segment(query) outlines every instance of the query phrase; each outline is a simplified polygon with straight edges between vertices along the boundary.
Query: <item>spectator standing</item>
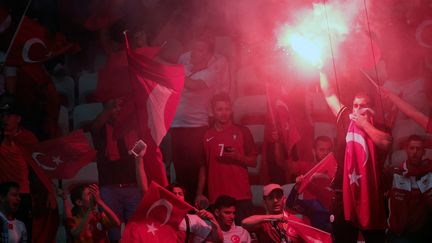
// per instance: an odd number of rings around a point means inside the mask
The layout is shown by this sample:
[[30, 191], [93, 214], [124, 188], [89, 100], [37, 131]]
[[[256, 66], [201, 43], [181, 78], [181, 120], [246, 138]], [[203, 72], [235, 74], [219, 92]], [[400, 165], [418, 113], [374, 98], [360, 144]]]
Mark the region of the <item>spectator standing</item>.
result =
[[226, 59], [222, 56], [215, 53], [213, 40], [209, 38], [201, 36], [193, 41], [192, 46], [192, 50], [181, 55], [178, 62], [184, 65], [185, 69], [185, 81], [184, 88], [181, 94], [177, 110], [171, 126], [170, 134], [171, 134], [172, 157], [176, 173], [176, 179], [180, 184], [184, 185], [189, 193], [187, 199], [190, 201], [194, 200], [197, 190], [198, 172], [202, 162], [205, 158], [203, 149], [200, 143], [209, 125], [209, 107], [210, 99], [217, 89], [226, 87], [228, 71], [228, 65]]
[[238, 214], [238, 222], [249, 215], [252, 205], [251, 199], [252, 195], [250, 189], [249, 178], [247, 166], [256, 167], [256, 157], [255, 146], [252, 135], [247, 128], [233, 124], [232, 119], [232, 106], [229, 96], [225, 93], [216, 94], [212, 99], [211, 104], [215, 122], [214, 126], [206, 131], [204, 137], [205, 163], [201, 166], [199, 175], [198, 194], [197, 199], [203, 195], [206, 179], [207, 184], [209, 200], [212, 205], [220, 195], [229, 195], [237, 200], [236, 206]]

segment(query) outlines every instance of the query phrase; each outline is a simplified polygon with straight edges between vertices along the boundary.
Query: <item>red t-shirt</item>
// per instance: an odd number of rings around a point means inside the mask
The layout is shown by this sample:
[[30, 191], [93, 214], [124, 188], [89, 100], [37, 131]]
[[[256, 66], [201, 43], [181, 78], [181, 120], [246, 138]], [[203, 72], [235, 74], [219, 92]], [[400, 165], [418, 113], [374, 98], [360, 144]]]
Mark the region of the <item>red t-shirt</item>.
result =
[[28, 130], [23, 129], [11, 138], [12, 142], [3, 142], [0, 148], [0, 182], [13, 181], [19, 183], [20, 187], [20, 193], [28, 193], [30, 192], [28, 175], [29, 171], [25, 156], [23, 153], [26, 147], [37, 143], [37, 138]]
[[[81, 233], [78, 238], [74, 238], [70, 235], [72, 242], [77, 243], [109, 243], [108, 234], [108, 230], [115, 227], [114, 223], [110, 221], [108, 217], [103, 213], [98, 212], [96, 211], [92, 211], [88, 223]], [[83, 219], [83, 218], [79, 216], [75, 216], [67, 219], [67, 226], [70, 234], [70, 230], [78, 226]]]
[[253, 155], [255, 152], [255, 147], [251, 133], [247, 128], [235, 125], [233, 125], [222, 131], [216, 131], [216, 129], [212, 128], [207, 131], [204, 137], [204, 147], [206, 155], [209, 199], [210, 203], [214, 203], [217, 198], [221, 195], [227, 195], [239, 200], [251, 199], [252, 197], [250, 187], [247, 167], [240, 164], [224, 160], [221, 156], [227, 147], [231, 147], [243, 154], [248, 155]]

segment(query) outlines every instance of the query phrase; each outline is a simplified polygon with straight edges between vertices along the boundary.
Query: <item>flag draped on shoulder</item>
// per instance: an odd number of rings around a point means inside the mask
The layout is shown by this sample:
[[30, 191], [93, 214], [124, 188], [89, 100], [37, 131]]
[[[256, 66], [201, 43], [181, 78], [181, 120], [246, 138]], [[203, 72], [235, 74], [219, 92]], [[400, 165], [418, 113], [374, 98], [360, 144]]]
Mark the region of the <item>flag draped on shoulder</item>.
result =
[[40, 142], [31, 148], [32, 158], [45, 172], [48, 177], [55, 179], [69, 179], [75, 176], [81, 168], [94, 160], [97, 152], [91, 147], [88, 140], [81, 129], [63, 137]]
[[384, 199], [380, 181], [381, 179], [381, 167], [378, 163], [375, 152], [375, 145], [369, 136], [353, 122], [351, 122], [346, 137], [346, 147], [343, 180], [343, 200], [345, 219], [351, 221], [362, 229], [384, 229], [386, 225], [385, 218]]
[[193, 207], [185, 202], [180, 200], [172, 193], [153, 182], [152, 183], [134, 214], [128, 222], [123, 233], [122, 242], [149, 242], [168, 243], [177, 241], [177, 233], [179, 224], [184, 217]]

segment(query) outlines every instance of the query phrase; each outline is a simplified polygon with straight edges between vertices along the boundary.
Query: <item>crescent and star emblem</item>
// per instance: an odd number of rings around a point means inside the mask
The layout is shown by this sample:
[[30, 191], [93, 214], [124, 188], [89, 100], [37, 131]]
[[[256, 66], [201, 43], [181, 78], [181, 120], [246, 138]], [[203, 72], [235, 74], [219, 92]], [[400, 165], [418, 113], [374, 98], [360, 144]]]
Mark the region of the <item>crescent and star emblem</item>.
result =
[[[171, 217], [173, 206], [168, 200], [164, 199], [159, 199], [158, 201], [154, 202], [148, 210], [146, 216], [147, 219], [149, 215], [154, 208], [161, 206], [166, 208], [167, 210], [167, 212], [164, 220], [160, 225], [159, 227], [166, 224], [169, 220]], [[147, 224], [147, 233], [151, 233], [155, 236], [155, 232], [159, 229], [155, 226], [153, 221], [151, 224]]]
[[[34, 60], [30, 59], [29, 54], [29, 52], [31, 48], [34, 44], [40, 44], [47, 49], [47, 47], [46, 45], [41, 39], [37, 38], [30, 38], [30, 39], [26, 41], [23, 47], [22, 52], [22, 57], [24, 61], [28, 63], [33, 63], [41, 61], [39, 60]], [[45, 55], [48, 57], [53, 54], [50, 52]]]
[[52, 162], [54, 162], [56, 166], [49, 166], [45, 164], [40, 162], [38, 158], [38, 157], [43, 156], [47, 156], [43, 153], [37, 152], [34, 152], [32, 155], [33, 160], [40, 166], [45, 170], [51, 171], [56, 170], [59, 165], [60, 164], [65, 162], [60, 159], [60, 156], [52, 156]]

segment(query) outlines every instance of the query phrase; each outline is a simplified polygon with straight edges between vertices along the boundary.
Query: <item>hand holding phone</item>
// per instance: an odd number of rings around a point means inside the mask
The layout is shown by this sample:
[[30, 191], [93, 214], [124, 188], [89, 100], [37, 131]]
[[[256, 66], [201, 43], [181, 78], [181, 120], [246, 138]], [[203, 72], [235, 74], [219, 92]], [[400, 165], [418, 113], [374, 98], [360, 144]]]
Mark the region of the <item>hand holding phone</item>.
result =
[[146, 152], [147, 144], [143, 141], [141, 139], [137, 141], [134, 146], [130, 151], [129, 149], [129, 154], [132, 154], [136, 157], [140, 157], [144, 156], [145, 152]]

